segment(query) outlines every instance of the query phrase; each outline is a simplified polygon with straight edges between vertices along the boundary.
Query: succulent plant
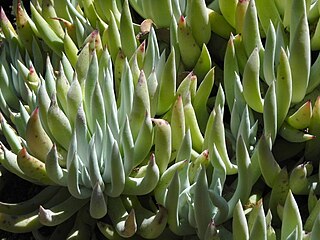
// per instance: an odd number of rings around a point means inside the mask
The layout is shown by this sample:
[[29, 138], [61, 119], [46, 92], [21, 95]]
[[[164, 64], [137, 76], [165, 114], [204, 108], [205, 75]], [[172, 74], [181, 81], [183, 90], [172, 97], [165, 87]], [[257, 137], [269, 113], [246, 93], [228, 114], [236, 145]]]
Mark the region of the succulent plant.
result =
[[[146, 0], [102, 1], [94, 0], [64, 1], [46, 0], [30, 2], [30, 14], [19, 0], [13, 3], [17, 23], [14, 28], [1, 8], [0, 86], [1, 132], [4, 138], [1, 142], [0, 155], [1, 171], [8, 171], [34, 184], [42, 186], [42, 190], [29, 200], [13, 204], [0, 201], [0, 229], [14, 233], [32, 232], [35, 238], [42, 239], [41, 229], [45, 226], [53, 229], [49, 239], [124, 239], [254, 239], [317, 239], [319, 229], [319, 139], [319, 57], [312, 59], [312, 51], [317, 50], [317, 28], [311, 33], [320, 16], [318, 2], [301, 0], [283, 1], [170, 0], [154, 1]], [[309, 215], [302, 210], [307, 207]]]

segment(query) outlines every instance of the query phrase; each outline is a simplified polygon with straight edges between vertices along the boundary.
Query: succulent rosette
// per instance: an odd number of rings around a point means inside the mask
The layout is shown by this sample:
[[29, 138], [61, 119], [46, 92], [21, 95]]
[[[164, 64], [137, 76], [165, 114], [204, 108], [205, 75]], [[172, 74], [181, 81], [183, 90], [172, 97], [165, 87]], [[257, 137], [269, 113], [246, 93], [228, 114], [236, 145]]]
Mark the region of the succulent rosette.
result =
[[[0, 160], [2, 177], [7, 171], [33, 184], [41, 186], [41, 191], [27, 201], [14, 203], [0, 202], [0, 230], [16, 233], [32, 232], [36, 239], [43, 239], [42, 228], [51, 229], [48, 239], [245, 239], [316, 239], [319, 233], [319, 139], [319, 57], [313, 57], [318, 48], [317, 27], [320, 15], [318, 1], [261, 1], [147, 0], [102, 1], [94, 0], [64, 1], [48, 0], [30, 1], [28, 8], [19, 0], [13, 2], [14, 26], [1, 9], [0, 84], [1, 133]], [[307, 206], [308, 214], [302, 211]]]

